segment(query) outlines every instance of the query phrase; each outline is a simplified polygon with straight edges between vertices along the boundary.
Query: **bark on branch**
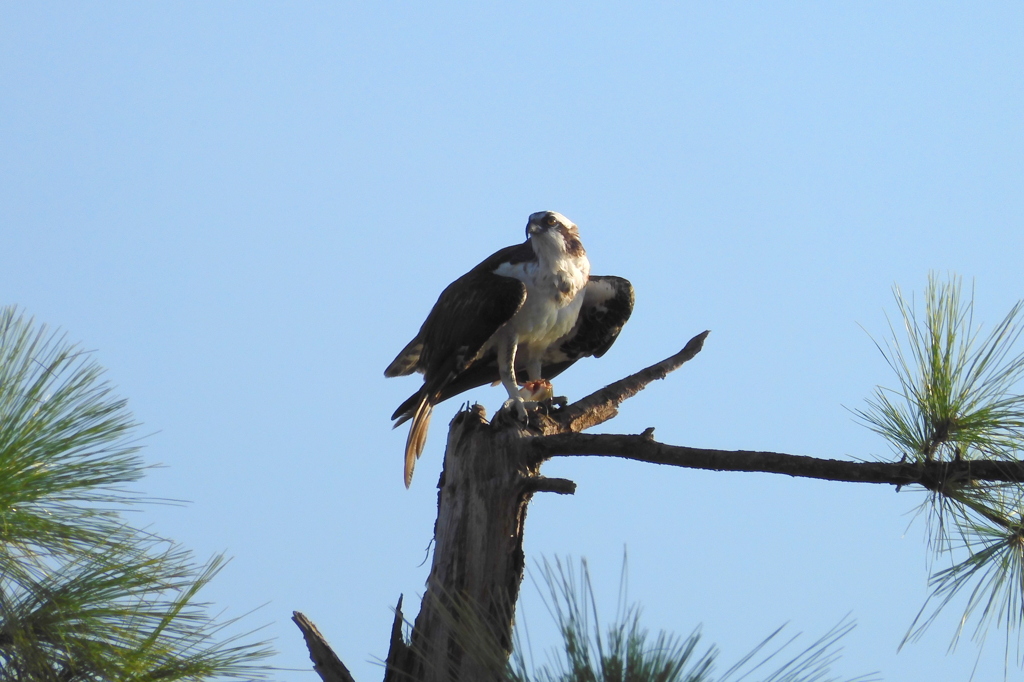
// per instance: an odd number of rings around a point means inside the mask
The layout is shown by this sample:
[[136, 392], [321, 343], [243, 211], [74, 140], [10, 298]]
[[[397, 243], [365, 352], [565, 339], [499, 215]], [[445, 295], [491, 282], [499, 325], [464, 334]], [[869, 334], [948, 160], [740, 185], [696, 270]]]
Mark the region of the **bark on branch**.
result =
[[709, 331], [694, 336], [679, 353], [612, 384], [548, 416], [544, 421], [543, 436], [520, 441], [527, 460], [534, 467], [555, 456], [611, 456], [694, 469], [772, 473], [834, 481], [903, 485], [917, 484], [938, 492], [946, 485], [968, 481], [1024, 482], [1024, 463], [1012, 461], [974, 461], [915, 463], [856, 462], [760, 451], [730, 451], [670, 445], [654, 441], [652, 428], [640, 435], [584, 434], [579, 432], [616, 416], [618, 405], [639, 392], [654, 380], [663, 378], [699, 353]]
[[295, 611], [292, 619], [301, 630], [314, 665], [314, 669], [324, 682], [354, 682], [350, 672], [330, 646], [314, 624], [302, 613]]
[[721, 471], [761, 472], [835, 481], [901, 485], [918, 484], [932, 490], [939, 490], [945, 485], [969, 481], [1024, 482], [1024, 462], [983, 460], [951, 462], [909, 463], [859, 462], [819, 458], [774, 452], [717, 450], [670, 445], [656, 441], [647, 433], [639, 435], [560, 433], [524, 441], [520, 445], [529, 451], [528, 460], [537, 465], [555, 456], [614, 456], [640, 461], [688, 468]]
[[617, 408], [622, 402], [638, 393], [654, 380], [663, 379], [670, 373], [683, 365], [701, 351], [704, 341], [711, 330], [707, 330], [695, 336], [676, 354], [605, 387], [552, 414], [551, 418], [562, 432], [579, 432], [614, 418], [618, 413]]

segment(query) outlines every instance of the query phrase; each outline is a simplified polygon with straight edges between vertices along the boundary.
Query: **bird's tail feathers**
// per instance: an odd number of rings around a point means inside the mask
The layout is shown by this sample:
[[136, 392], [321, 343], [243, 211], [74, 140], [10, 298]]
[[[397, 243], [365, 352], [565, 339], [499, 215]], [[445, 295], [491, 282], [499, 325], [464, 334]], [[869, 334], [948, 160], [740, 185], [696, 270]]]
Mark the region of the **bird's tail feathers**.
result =
[[425, 391], [421, 389], [409, 396], [395, 411], [391, 417], [395, 422], [392, 428], [396, 428], [413, 418], [419, 404], [423, 398]]
[[424, 448], [433, 407], [427, 395], [422, 395], [418, 404], [412, 416], [412, 424], [407, 439], [405, 454], [404, 480], [406, 488], [410, 486], [416, 461], [420, 456]]

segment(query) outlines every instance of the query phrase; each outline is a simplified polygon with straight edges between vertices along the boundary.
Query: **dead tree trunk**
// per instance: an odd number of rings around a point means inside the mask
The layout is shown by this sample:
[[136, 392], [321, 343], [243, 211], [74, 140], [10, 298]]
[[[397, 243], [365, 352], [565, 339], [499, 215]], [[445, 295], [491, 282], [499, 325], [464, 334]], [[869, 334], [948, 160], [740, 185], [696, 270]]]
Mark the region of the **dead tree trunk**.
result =
[[505, 412], [498, 412], [493, 424], [488, 422], [480, 405], [459, 413], [451, 423], [440, 485], [433, 561], [423, 602], [408, 645], [393, 639], [384, 680], [414, 680], [428, 682], [479, 682], [502, 679], [511, 652], [514, 611], [524, 570], [523, 536], [527, 506], [535, 492], [573, 493], [576, 484], [564, 479], [549, 479], [539, 474], [541, 462], [525, 444], [536, 437], [575, 432], [614, 417], [617, 405], [655, 378], [660, 378], [694, 356], [701, 348], [707, 332], [697, 337], [678, 355], [643, 372], [560, 410], [533, 412], [525, 427]]
[[534, 492], [559, 488], [566, 483], [549, 481], [539, 475], [539, 463], [531, 464], [519, 441], [543, 433], [543, 423], [531, 419], [531, 427], [522, 426], [502, 411], [491, 425], [479, 405], [456, 416], [450, 427], [443, 472], [440, 482], [433, 562], [427, 582], [427, 588], [408, 646], [393, 641], [385, 679], [437, 682], [499, 679], [511, 650], [513, 613], [524, 571], [523, 535], [527, 506]]
[[[841, 481], [883, 483], [898, 486], [916, 484], [938, 492], [952, 480], [1024, 481], [1024, 463], [1015, 461], [900, 463], [838, 461], [768, 452], [710, 450], [667, 445], [653, 441], [653, 427], [638, 435], [584, 435], [579, 432], [615, 417], [620, 403], [693, 358], [701, 349], [708, 332], [695, 336], [679, 353], [559, 410], [531, 412], [528, 426], [501, 411], [490, 424], [480, 406], [459, 413], [451, 422], [439, 490], [433, 561], [420, 610], [409, 643], [401, 636], [404, 619], [399, 598], [385, 671], [385, 682], [496, 682], [502, 678], [511, 650], [514, 609], [524, 571], [523, 536], [527, 506], [535, 492], [573, 493], [576, 484], [564, 479], [548, 479], [539, 474], [541, 463], [555, 456], [609, 455], [674, 466], [730, 471], [756, 471]], [[316, 670], [325, 682], [351, 682], [351, 675], [310, 621], [297, 612], [294, 619], [303, 631]]]
[[[450, 425], [438, 497], [438, 515], [435, 523], [433, 560], [421, 606], [408, 643], [402, 637], [403, 615], [399, 601], [384, 676], [386, 682], [498, 681], [511, 649], [514, 608], [524, 571], [523, 532], [527, 506], [533, 492], [544, 487], [545, 480], [538, 474], [540, 464], [528, 464], [528, 453], [518, 442], [537, 433], [500, 412], [492, 425], [479, 405], [457, 414]], [[321, 653], [314, 666], [325, 682], [344, 679], [328, 672]], [[307, 632], [307, 645], [314, 651]]]
[[[564, 479], [550, 479], [539, 475], [542, 460], [525, 444], [536, 437], [576, 432], [612, 418], [619, 403], [692, 358], [701, 348], [707, 332], [697, 336], [679, 354], [562, 409], [531, 412], [529, 425], [523, 425], [503, 410], [489, 423], [480, 405], [459, 413], [451, 422], [440, 483], [433, 560], [420, 610], [409, 643], [401, 635], [403, 616], [399, 600], [384, 677], [386, 682], [483, 682], [501, 680], [511, 651], [514, 610], [524, 571], [523, 535], [527, 506], [535, 492], [573, 493], [576, 484]], [[296, 613], [296, 621], [302, 628], [318, 672], [325, 682], [349, 679], [347, 671], [306, 617]]]

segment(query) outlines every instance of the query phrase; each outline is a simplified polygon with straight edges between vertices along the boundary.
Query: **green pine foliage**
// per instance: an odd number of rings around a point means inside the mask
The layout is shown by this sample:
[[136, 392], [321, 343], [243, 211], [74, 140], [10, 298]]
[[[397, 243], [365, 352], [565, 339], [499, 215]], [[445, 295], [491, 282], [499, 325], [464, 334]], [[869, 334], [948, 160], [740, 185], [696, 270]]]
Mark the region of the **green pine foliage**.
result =
[[548, 593], [545, 602], [562, 635], [561, 655], [552, 656], [549, 663], [529, 673], [522, 657], [517, 655], [513, 660], [516, 670], [512, 678], [515, 682], [708, 682], [716, 654], [713, 648], [697, 655], [700, 634], [696, 631], [684, 638], [663, 632], [654, 637], [640, 623], [641, 610], [637, 604], [624, 605], [625, 568], [620, 592], [619, 617], [605, 629], [601, 628], [586, 560], [581, 560], [578, 572], [556, 560], [554, 565], [546, 561], [539, 568]]
[[[823, 636], [801, 650], [792, 651], [799, 634], [783, 642], [779, 641], [783, 628], [777, 629], [734, 665], [719, 675], [714, 669], [720, 654], [713, 645], [699, 653], [701, 636], [699, 629], [684, 638], [664, 631], [654, 636], [641, 624], [641, 608], [636, 604], [627, 604], [625, 559], [622, 573], [617, 617], [606, 627], [602, 627], [586, 561], [581, 559], [578, 570], [556, 558], [554, 565], [546, 560], [540, 566], [542, 593], [546, 591], [545, 602], [562, 635], [561, 647], [549, 652], [548, 662], [539, 666], [530, 666], [523, 636], [519, 633], [506, 677], [511, 682], [726, 682], [743, 680], [765, 682], [839, 682], [831, 671], [840, 654], [839, 641], [853, 629], [853, 623], [845, 619]], [[848, 682], [870, 682], [874, 676], [861, 676]]]
[[[1019, 302], [986, 335], [973, 319], [973, 296], [964, 300], [960, 279], [952, 275], [946, 282], [932, 274], [925, 291], [923, 312], [896, 287], [894, 291], [902, 324], [889, 326], [894, 338], [879, 348], [899, 380], [896, 389], [878, 387], [865, 410], [856, 413], [869, 428], [885, 437], [900, 460], [915, 463], [987, 460], [1018, 462], [1024, 449], [1024, 396], [1020, 392], [1024, 369], [1024, 350], [1019, 348], [1024, 302]], [[955, 602], [965, 604], [951, 647], [955, 645], [968, 624], [974, 622], [973, 637], [981, 643], [992, 626], [1005, 630], [1008, 644], [1024, 620], [1024, 525], [1021, 518], [1024, 489], [1019, 483], [979, 483], [962, 476], [947, 479], [930, 492], [922, 508], [928, 512], [928, 530], [934, 559], [949, 565], [931, 575], [932, 594], [910, 629], [904, 642], [918, 638], [944, 608]]]
[[8, 307], [0, 309], [0, 682], [163, 680], [261, 679], [267, 670], [259, 663], [272, 652], [264, 642], [245, 643], [251, 636], [226, 634], [235, 621], [217, 621], [195, 596], [225, 564], [222, 556], [200, 564], [180, 546], [127, 525], [121, 512], [146, 501], [127, 487], [145, 472], [133, 434], [137, 425], [121, 400], [102, 379], [102, 370], [87, 354]]
[[901, 344], [896, 328], [889, 322], [894, 340], [879, 348], [899, 380], [899, 389], [877, 388], [866, 410], [857, 412], [869, 427], [887, 438], [903, 460], [920, 461], [975, 459], [1016, 459], [1024, 434], [1024, 397], [1014, 392], [1024, 374], [1024, 354], [1013, 352], [1022, 330], [1020, 319], [1024, 303], [1019, 301], [999, 324], [983, 337], [973, 321], [973, 299], [963, 302], [959, 277], [943, 283], [933, 274], [926, 289], [923, 315], [897, 288], [893, 289], [907, 341]]

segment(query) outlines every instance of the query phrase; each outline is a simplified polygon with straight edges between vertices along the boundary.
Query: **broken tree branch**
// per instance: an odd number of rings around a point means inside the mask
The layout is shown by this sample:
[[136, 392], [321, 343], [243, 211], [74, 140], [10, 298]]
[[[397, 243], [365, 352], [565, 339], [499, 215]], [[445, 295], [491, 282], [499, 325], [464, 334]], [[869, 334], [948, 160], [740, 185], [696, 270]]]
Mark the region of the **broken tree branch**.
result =
[[324, 682], [355, 682], [350, 672], [333, 650], [313, 623], [302, 613], [294, 610], [292, 619], [302, 632], [313, 663], [314, 669]]
[[657, 363], [609, 385], [552, 414], [553, 421], [557, 423], [561, 431], [576, 433], [609, 420], [617, 415], [617, 408], [622, 402], [638, 393], [654, 380], [662, 379], [691, 359], [701, 351], [705, 339], [711, 331], [707, 330], [695, 336], [676, 354]]
[[409, 678], [408, 672], [411, 662], [411, 652], [403, 637], [403, 626], [405, 622], [402, 606], [404, 595], [400, 595], [396, 606], [394, 610], [395, 614], [392, 626], [389, 651], [385, 664], [385, 671], [384, 682], [406, 682]]

